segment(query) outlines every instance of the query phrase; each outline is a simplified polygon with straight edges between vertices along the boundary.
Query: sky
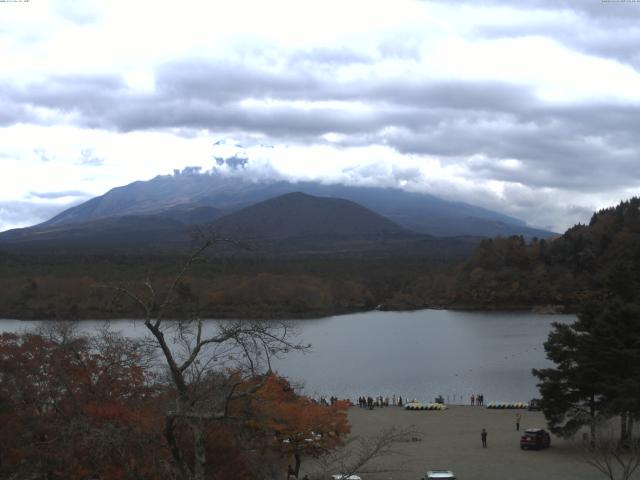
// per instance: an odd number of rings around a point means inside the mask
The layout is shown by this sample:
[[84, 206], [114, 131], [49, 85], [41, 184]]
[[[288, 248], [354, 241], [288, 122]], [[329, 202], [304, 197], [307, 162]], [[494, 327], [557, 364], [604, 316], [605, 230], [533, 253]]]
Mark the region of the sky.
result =
[[[185, 1], [0, 0], [0, 230], [36, 224], [69, 207], [124, 184], [194, 166], [239, 174], [258, 181], [280, 179], [397, 187], [482, 206], [521, 218], [531, 225], [560, 232], [578, 222], [587, 222], [593, 211], [640, 194], [640, 1], [575, 0], [427, 1], [409, 0], [283, 0]], [[226, 158], [245, 158], [242, 168], [229, 168]]]

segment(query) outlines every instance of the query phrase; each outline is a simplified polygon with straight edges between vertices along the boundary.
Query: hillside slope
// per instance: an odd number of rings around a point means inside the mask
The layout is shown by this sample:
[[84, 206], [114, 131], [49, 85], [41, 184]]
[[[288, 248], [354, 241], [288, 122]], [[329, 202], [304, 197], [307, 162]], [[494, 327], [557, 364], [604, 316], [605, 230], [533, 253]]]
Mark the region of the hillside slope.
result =
[[210, 207], [196, 207], [188, 209], [178, 205], [156, 214], [109, 217], [82, 222], [47, 224], [0, 233], [0, 250], [17, 253], [61, 253], [70, 254], [83, 252], [142, 253], [176, 253], [189, 251], [198, 244], [198, 238], [211, 233], [224, 237], [252, 243], [251, 250], [242, 250], [224, 242], [215, 249], [219, 255], [288, 257], [293, 256], [403, 256], [412, 255], [434, 258], [463, 258], [469, 255], [479, 240], [475, 237], [445, 239], [409, 232], [383, 217], [353, 202], [341, 199], [316, 197], [300, 193], [292, 193], [264, 201], [220, 218], [221, 211]]
[[534, 237], [547, 238], [552, 232], [527, 227], [521, 220], [502, 214], [464, 203], [446, 201], [430, 195], [389, 188], [359, 187], [340, 185], [329, 185], [313, 182], [254, 182], [238, 177], [228, 177], [216, 173], [210, 174], [184, 174], [169, 176], [160, 176], [148, 181], [141, 181], [113, 189], [103, 195], [60, 213], [41, 226], [63, 225], [115, 216], [157, 214], [186, 205], [190, 208], [208, 206], [230, 213], [265, 200], [290, 193], [299, 192], [314, 196], [340, 198], [355, 202], [385, 217], [403, 227], [418, 233], [440, 236], [470, 236], [522, 235], [528, 238]]
[[228, 215], [215, 222], [213, 227], [233, 236], [266, 239], [282, 239], [293, 237], [378, 237], [406, 234], [405, 230], [384, 217], [351, 201], [335, 198], [323, 198], [295, 192], [264, 201]]
[[526, 242], [520, 237], [483, 240], [472, 256], [460, 269], [451, 287], [449, 295], [452, 303], [458, 306], [490, 308], [503, 308], [511, 306], [556, 305], [572, 310], [613, 290], [634, 295], [640, 287], [640, 199], [633, 198], [616, 206], [594, 213], [589, 225], [576, 225], [556, 239]]

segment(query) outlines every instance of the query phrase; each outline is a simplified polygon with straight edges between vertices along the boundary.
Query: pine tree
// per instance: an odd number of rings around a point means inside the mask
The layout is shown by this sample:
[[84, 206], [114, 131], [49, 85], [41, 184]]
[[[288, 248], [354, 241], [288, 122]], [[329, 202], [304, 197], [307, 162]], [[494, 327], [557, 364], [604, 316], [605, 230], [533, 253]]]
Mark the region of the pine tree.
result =
[[553, 432], [564, 437], [572, 436], [583, 426], [589, 425], [591, 430], [591, 441], [595, 441], [595, 429], [598, 418], [621, 417], [621, 443], [627, 442], [633, 419], [640, 417], [640, 305], [618, 297], [614, 297], [597, 303], [593, 303], [580, 314], [577, 321], [570, 325], [556, 323], [545, 346], [548, 358], [556, 364], [555, 368], [534, 370], [534, 374], [540, 379], [539, 385], [542, 398], [542, 409]]
[[601, 409], [601, 402], [603, 394], [602, 387], [603, 380], [598, 359], [598, 347], [594, 339], [588, 332], [588, 324], [580, 319], [571, 325], [555, 323], [553, 329], [544, 345], [548, 358], [556, 364], [556, 368], [534, 369], [532, 373], [540, 379], [539, 386], [542, 398], [541, 407], [552, 432], [563, 437], [571, 437], [583, 426], [590, 426], [592, 442], [595, 438], [595, 431], [597, 416]]

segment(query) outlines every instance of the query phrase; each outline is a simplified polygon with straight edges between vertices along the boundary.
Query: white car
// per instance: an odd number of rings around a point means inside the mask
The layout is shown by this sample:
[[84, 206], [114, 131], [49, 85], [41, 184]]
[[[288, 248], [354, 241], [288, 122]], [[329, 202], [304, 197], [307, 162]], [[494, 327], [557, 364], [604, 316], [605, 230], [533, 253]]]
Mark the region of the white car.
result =
[[456, 480], [455, 474], [452, 471], [446, 470], [432, 470], [427, 472], [427, 473], [423, 480], [440, 479]]
[[332, 475], [332, 480], [362, 480], [360, 476], [354, 475], [345, 476], [344, 474], [334, 474], [336, 475]]

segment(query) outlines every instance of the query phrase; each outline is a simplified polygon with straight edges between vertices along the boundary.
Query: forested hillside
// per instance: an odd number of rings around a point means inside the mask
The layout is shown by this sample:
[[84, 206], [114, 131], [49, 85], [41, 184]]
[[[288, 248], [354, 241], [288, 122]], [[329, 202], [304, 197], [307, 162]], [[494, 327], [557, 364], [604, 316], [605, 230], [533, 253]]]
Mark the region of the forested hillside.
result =
[[[320, 316], [379, 308], [410, 309], [445, 304], [448, 277], [455, 264], [426, 258], [400, 257], [396, 258], [316, 258], [294, 259], [240, 258], [213, 258], [193, 266], [179, 288], [185, 307], [205, 318], [298, 318]], [[73, 318], [130, 318], [139, 314], [135, 304], [114, 294], [115, 288], [123, 285], [133, 290], [143, 288], [144, 279], [149, 278], [159, 292], [166, 289], [184, 261], [180, 256], [90, 255], [48, 256], [0, 255], [0, 318]], [[173, 311], [172, 315], [178, 317], [188, 315], [187, 311]]]
[[526, 307], [540, 305], [556, 305], [569, 310], [575, 310], [586, 301], [604, 295], [613, 286], [616, 291], [637, 289], [640, 271], [640, 199], [634, 198], [615, 207], [602, 210], [593, 215], [589, 225], [576, 225], [559, 238], [545, 240], [535, 239], [528, 243], [521, 237], [489, 239], [482, 241], [472, 257], [459, 268], [449, 290], [450, 303], [457, 306], [489, 308]]
[[[288, 258], [214, 256], [193, 268], [180, 287], [187, 308], [203, 317], [264, 318], [311, 317], [373, 309], [465, 308], [482, 309], [540, 308], [549, 311], [577, 311], [589, 300], [598, 299], [610, 291], [636, 291], [640, 285], [640, 199], [635, 198], [594, 214], [589, 225], [577, 225], [556, 239], [526, 241], [520, 236], [484, 240], [466, 262], [460, 255], [424, 257], [401, 251], [396, 255], [348, 257], [335, 255]], [[134, 289], [149, 277], [157, 289], [165, 288], [183, 261], [179, 255], [26, 255], [0, 254], [0, 318], [129, 318], [135, 314], [135, 305], [114, 295], [115, 287], [122, 285]], [[190, 313], [175, 311], [171, 315], [180, 316]]]

